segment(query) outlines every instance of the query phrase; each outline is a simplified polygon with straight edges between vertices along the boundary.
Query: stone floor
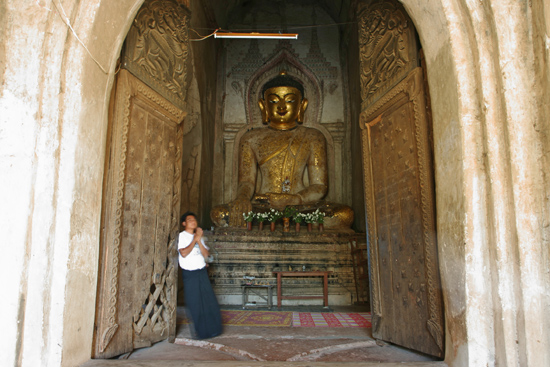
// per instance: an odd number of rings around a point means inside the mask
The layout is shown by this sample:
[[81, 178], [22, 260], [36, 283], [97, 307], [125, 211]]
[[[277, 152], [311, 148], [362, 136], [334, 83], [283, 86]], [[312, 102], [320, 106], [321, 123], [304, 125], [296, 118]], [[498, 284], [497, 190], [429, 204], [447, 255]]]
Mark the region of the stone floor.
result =
[[[164, 341], [147, 348], [142, 348], [121, 356], [116, 359], [88, 362], [82, 367], [113, 366], [214, 366], [229, 366], [233, 367], [250, 366], [322, 366], [326, 367], [337, 366], [368, 366], [373, 365], [396, 366], [413, 365], [418, 367], [431, 366], [446, 366], [445, 362], [437, 362], [433, 358], [396, 346], [374, 340], [370, 329], [358, 328], [317, 328], [225, 326], [223, 335], [207, 340], [194, 340], [190, 338], [189, 325], [178, 325], [176, 340], [174, 344]], [[332, 312], [350, 312], [359, 310], [346, 307], [333, 307]], [[283, 311], [297, 311], [297, 309], [284, 308]], [[321, 310], [309, 309], [313, 312]]]

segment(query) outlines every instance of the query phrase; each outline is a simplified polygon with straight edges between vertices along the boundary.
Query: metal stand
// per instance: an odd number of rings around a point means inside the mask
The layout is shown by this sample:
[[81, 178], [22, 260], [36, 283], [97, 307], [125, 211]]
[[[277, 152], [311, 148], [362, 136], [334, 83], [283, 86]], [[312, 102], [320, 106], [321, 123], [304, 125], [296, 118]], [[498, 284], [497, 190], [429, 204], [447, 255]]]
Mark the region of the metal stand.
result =
[[[272, 301], [273, 285], [252, 285], [242, 284], [242, 305], [243, 309], [247, 309], [247, 307], [266, 307], [270, 309], [272, 308]], [[256, 295], [262, 299], [266, 301], [266, 303], [249, 302], [248, 298], [250, 293], [251, 292]], [[267, 289], [267, 295], [262, 294], [259, 289]]]

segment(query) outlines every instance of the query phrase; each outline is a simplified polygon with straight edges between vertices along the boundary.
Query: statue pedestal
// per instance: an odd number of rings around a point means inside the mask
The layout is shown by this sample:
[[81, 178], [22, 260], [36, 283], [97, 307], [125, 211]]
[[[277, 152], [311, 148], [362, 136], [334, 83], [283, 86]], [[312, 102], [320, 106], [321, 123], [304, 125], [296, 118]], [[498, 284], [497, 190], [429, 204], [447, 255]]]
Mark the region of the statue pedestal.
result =
[[[272, 271], [330, 271], [328, 282], [328, 305], [352, 305], [357, 299], [350, 245], [350, 240], [354, 239], [365, 245], [365, 235], [356, 233], [350, 230], [337, 232], [326, 230], [319, 232], [316, 226], [312, 232], [300, 231], [283, 232], [281, 225], [273, 232], [267, 230], [259, 231], [256, 226], [250, 232], [245, 229], [229, 229], [217, 228], [214, 232], [205, 230], [205, 236], [214, 258], [208, 269], [214, 291], [221, 305], [240, 305], [242, 301], [242, 285], [245, 281], [244, 276], [255, 277], [253, 283], [276, 285], [276, 276]], [[323, 296], [322, 278], [315, 277], [284, 278], [284, 296]], [[311, 299], [299, 300], [285, 299], [282, 305], [314, 305], [323, 306], [323, 300]]]

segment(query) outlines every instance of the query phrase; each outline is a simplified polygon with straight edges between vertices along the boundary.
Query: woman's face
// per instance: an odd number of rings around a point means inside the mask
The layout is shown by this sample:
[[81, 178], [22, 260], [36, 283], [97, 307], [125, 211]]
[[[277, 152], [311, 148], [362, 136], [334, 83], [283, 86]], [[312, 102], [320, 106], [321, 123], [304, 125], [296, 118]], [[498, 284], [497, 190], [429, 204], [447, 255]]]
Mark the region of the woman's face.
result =
[[185, 221], [182, 223], [186, 230], [193, 230], [197, 228], [198, 224], [196, 218], [192, 215], [188, 215], [190, 216], [187, 216]]

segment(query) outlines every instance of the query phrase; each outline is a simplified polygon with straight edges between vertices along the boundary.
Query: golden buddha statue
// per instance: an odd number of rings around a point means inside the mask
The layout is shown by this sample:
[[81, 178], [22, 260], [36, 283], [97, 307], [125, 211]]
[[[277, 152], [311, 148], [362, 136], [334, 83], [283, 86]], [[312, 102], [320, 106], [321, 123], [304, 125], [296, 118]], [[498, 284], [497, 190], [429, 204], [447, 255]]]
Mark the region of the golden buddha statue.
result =
[[[325, 213], [325, 228], [350, 228], [353, 221], [353, 210], [345, 205], [330, 203], [323, 201], [328, 189], [327, 154], [326, 140], [323, 134], [318, 130], [301, 126], [308, 103], [307, 99], [303, 98], [304, 92], [303, 86], [296, 80], [283, 73], [268, 82], [262, 88], [263, 98], [258, 101], [262, 119], [267, 128], [253, 129], [244, 134], [239, 145], [238, 180], [236, 199], [228, 204], [215, 207], [211, 212], [211, 219], [218, 226], [244, 226], [243, 213], [267, 211], [271, 208], [281, 210], [290, 205], [302, 213], [318, 209]], [[262, 174], [258, 192], [255, 193], [258, 168]], [[310, 185], [305, 186], [303, 179], [306, 169]]]

